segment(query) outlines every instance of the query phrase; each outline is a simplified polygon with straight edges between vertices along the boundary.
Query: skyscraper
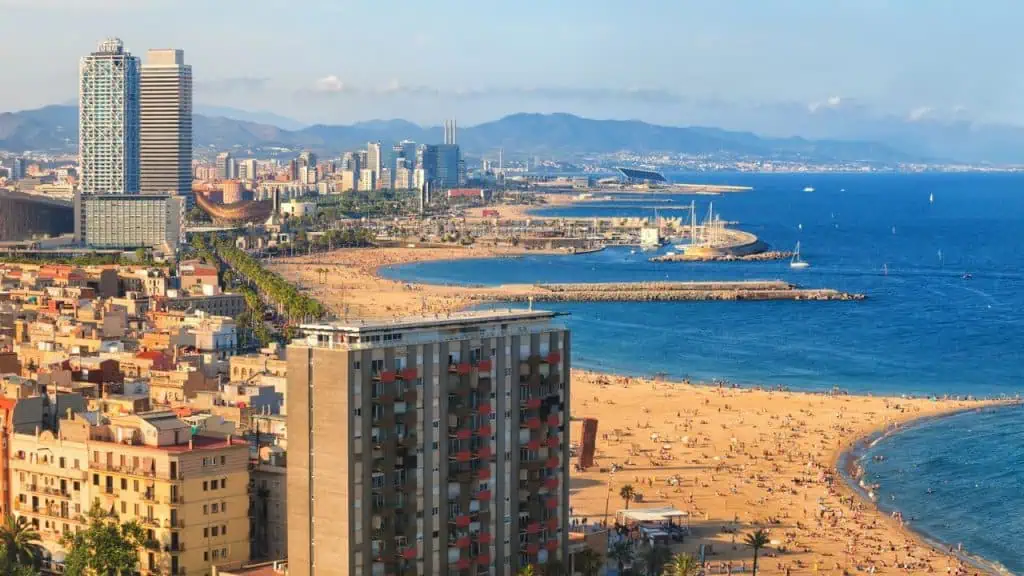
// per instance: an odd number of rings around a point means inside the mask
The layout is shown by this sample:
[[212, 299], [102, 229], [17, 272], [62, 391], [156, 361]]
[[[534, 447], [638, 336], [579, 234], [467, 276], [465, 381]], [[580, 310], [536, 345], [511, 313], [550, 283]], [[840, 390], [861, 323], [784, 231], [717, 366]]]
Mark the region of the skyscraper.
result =
[[461, 312], [449, 316], [303, 326], [305, 336], [288, 347], [287, 399], [300, 409], [288, 411], [289, 457], [287, 476], [289, 572], [292, 576], [394, 574], [514, 574], [527, 565], [543, 565], [558, 559], [568, 564], [570, 334], [553, 313], [521, 310]]
[[226, 180], [235, 178], [236, 174], [235, 160], [230, 152], [224, 152], [217, 155], [215, 162], [217, 178], [221, 180]]
[[185, 64], [183, 50], [162, 49], [148, 51], [146, 61], [141, 70], [140, 91], [140, 168], [141, 192], [148, 194], [173, 194], [188, 198], [191, 194], [191, 168], [193, 143], [192, 126], [192, 67]]
[[139, 128], [140, 114], [139, 83], [140, 69], [138, 59], [125, 51], [122, 41], [116, 37], [101, 41], [96, 51], [80, 60], [79, 107], [79, 145], [81, 180], [81, 193], [86, 194], [135, 194], [139, 192], [139, 167], [140, 161]]
[[373, 171], [375, 180], [379, 180], [382, 167], [382, 156], [381, 143], [379, 141], [367, 143], [367, 165], [363, 167]]

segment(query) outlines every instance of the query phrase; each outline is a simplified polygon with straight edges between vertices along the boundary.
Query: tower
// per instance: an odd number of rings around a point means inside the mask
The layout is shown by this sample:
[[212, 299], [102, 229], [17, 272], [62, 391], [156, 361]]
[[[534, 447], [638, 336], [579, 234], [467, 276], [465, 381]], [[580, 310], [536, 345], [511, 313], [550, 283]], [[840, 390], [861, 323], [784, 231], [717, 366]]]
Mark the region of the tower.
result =
[[124, 50], [123, 42], [117, 38], [110, 38], [101, 42], [96, 51], [80, 59], [79, 98], [79, 149], [82, 193], [87, 195], [96, 194], [138, 194], [140, 186], [140, 99], [139, 95], [140, 71], [138, 59]]
[[140, 191], [145, 194], [173, 194], [189, 199], [188, 205], [192, 205], [192, 182], [191, 169], [193, 142], [192, 119], [192, 67], [185, 64], [183, 51], [174, 49], [148, 50], [146, 61], [141, 68], [140, 87]]

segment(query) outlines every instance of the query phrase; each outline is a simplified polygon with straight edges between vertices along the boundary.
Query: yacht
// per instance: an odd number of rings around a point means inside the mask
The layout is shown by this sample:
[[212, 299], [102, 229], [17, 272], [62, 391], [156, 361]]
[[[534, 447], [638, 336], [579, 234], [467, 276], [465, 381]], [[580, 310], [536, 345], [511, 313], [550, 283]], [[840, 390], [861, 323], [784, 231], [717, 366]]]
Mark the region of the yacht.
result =
[[796, 269], [804, 269], [810, 267], [809, 263], [801, 259], [800, 254], [800, 245], [799, 240], [796, 245], [795, 250], [793, 256], [791, 260], [790, 267]]

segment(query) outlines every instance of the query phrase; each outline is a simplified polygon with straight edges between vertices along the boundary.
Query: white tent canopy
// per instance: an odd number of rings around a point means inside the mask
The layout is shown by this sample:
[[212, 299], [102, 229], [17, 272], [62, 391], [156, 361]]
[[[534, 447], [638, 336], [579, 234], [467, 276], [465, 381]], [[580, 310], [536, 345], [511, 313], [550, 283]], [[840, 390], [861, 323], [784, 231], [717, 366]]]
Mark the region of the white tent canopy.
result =
[[688, 513], [677, 509], [673, 507], [661, 507], [657, 508], [637, 509], [627, 509], [616, 511], [616, 521], [621, 524], [632, 523], [657, 522], [670, 522], [674, 520], [688, 517]]

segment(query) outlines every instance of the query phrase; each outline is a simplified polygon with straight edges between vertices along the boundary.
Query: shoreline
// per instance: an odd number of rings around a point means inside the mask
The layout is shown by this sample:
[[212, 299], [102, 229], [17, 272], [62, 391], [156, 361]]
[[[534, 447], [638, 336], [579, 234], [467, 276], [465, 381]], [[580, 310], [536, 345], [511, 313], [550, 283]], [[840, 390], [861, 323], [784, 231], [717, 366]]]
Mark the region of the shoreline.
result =
[[[914, 421], [999, 405], [998, 401], [937, 400], [774, 389], [749, 385], [733, 388], [640, 376], [630, 376], [578, 369], [573, 370], [572, 412], [575, 418], [594, 417], [602, 422], [600, 430], [615, 437], [599, 439], [595, 468], [571, 474], [571, 494], [576, 514], [600, 519], [608, 504], [608, 484], [616, 490], [632, 476], [646, 494], [642, 506], [673, 505], [690, 513], [694, 532], [680, 548], [696, 553], [695, 545], [713, 545], [711, 561], [720, 567], [750, 561], [746, 548], [736, 544], [736, 536], [759, 526], [770, 528], [781, 543], [769, 548], [787, 549], [760, 565], [759, 573], [784, 575], [822, 573], [839, 574], [863, 565], [891, 573], [887, 553], [876, 543], [887, 538], [916, 561], [901, 574], [924, 574], [938, 570], [943, 561], [963, 567], [967, 561], [949, 555], [947, 550], [928, 543], [910, 528], [897, 526], [873, 503], [854, 500], [855, 493], [842, 476], [841, 457], [848, 450], [896, 421], [903, 427]], [[455, 310], [480, 304], [471, 294], [494, 289], [404, 282], [381, 277], [382, 268], [431, 260], [508, 257], [524, 250], [439, 248], [427, 249], [378, 248], [374, 249], [343, 249], [327, 254], [276, 261], [271, 267], [335, 310], [355, 308], [354, 317], [384, 317]], [[606, 472], [610, 463], [624, 463], [614, 486]], [[317, 278], [316, 266], [326, 266], [334, 272], [324, 285]], [[651, 458], [651, 467], [637, 468], [633, 460]], [[664, 442], [671, 442], [672, 450], [664, 452]], [[664, 456], [680, 465], [660, 461]], [[646, 440], [650, 434], [663, 440]]]
[[[951, 544], [929, 534], [914, 528], [908, 523], [901, 523], [885, 511], [879, 503], [870, 498], [866, 489], [858, 483], [863, 474], [863, 468], [860, 463], [870, 449], [880, 442], [923, 425], [956, 416], [988, 410], [1006, 410], [1024, 406], [1024, 402], [1018, 399], [1008, 399], [991, 405], [976, 407], [967, 407], [946, 413], [926, 416], [876, 430], [864, 436], [853, 439], [839, 450], [834, 461], [834, 465], [847, 491], [864, 505], [873, 509], [892, 525], [915, 538], [923, 545], [930, 547], [940, 554], [950, 554], [978, 570], [997, 576], [1003, 576], [1012, 573], [998, 562], [969, 552], [959, 551]], [[893, 507], [894, 511], [903, 513], [898, 507]]]

